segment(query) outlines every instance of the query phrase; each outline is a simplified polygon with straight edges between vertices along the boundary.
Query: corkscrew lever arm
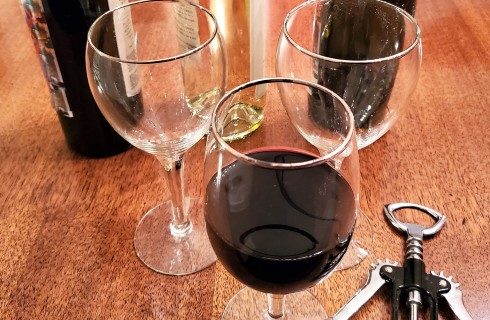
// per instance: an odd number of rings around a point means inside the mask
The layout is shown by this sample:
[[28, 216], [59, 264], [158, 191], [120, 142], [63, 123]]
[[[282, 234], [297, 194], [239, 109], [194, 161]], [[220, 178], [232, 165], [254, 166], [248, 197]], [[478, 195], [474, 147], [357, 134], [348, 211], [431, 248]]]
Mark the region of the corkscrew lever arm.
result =
[[460, 320], [472, 320], [471, 316], [464, 305], [463, 300], [462, 292], [459, 288], [460, 284], [455, 281], [451, 276], [447, 277], [441, 272], [437, 275], [434, 271], [430, 271], [432, 275], [443, 279], [444, 281], [441, 282], [441, 285], [450, 286], [450, 289], [446, 292], [439, 295], [441, 297], [446, 300], [449, 306], [453, 312], [456, 317]]
[[381, 277], [380, 273], [380, 269], [385, 266], [390, 266], [394, 267], [398, 264], [387, 261], [383, 263], [378, 259], [378, 263], [372, 265], [368, 275], [368, 278], [364, 287], [359, 290], [350, 301], [346, 304], [333, 316], [332, 320], [343, 320], [348, 319], [354, 314], [376, 293], [387, 281]]

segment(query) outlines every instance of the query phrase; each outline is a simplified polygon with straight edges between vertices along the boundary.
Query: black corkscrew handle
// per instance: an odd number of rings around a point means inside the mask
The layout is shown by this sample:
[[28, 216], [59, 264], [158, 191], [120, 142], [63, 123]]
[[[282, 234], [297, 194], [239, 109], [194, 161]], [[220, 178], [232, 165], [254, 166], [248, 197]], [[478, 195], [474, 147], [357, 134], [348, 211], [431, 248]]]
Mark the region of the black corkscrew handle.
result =
[[[441, 277], [425, 273], [425, 265], [423, 261], [415, 259], [408, 259], [403, 267], [384, 266], [380, 270], [380, 274], [383, 279], [390, 284], [392, 292], [392, 309], [391, 320], [399, 320], [400, 301], [407, 299], [407, 304], [410, 306], [417, 302], [418, 307], [422, 307], [424, 300], [428, 306], [431, 320], [437, 320], [438, 314], [438, 300], [441, 295], [449, 291], [448, 287]], [[409, 301], [415, 299], [409, 295], [413, 292], [417, 292], [420, 296], [420, 301]], [[417, 317], [417, 312], [410, 317]]]

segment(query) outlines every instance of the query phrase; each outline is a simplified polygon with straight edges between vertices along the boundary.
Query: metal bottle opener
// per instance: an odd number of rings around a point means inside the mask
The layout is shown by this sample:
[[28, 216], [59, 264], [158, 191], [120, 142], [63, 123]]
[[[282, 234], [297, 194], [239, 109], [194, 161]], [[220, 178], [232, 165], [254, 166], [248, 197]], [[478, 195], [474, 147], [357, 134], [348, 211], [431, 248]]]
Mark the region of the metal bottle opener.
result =
[[[364, 287], [357, 292], [354, 297], [335, 314], [332, 319], [337, 320], [349, 319], [355, 313], [385, 284], [389, 284], [392, 289], [392, 307], [391, 320], [398, 320], [400, 299], [405, 298], [410, 309], [410, 320], [418, 319], [419, 310], [422, 306], [424, 301], [428, 302], [431, 320], [437, 320], [439, 299], [444, 298], [448, 303], [454, 314], [461, 320], [472, 320], [463, 304], [462, 293], [459, 289], [459, 284], [453, 281], [451, 277], [446, 277], [442, 272], [438, 275], [434, 272], [427, 274], [425, 270], [425, 264], [423, 260], [423, 252], [422, 241], [424, 236], [431, 236], [440, 231], [446, 219], [445, 216], [434, 210], [421, 205], [409, 203], [396, 203], [385, 205], [384, 210], [385, 215], [393, 227], [407, 235], [405, 260], [403, 268], [395, 262], [377, 260], [376, 264], [371, 265], [367, 281]], [[409, 208], [418, 210], [428, 214], [436, 220], [435, 224], [428, 228], [415, 224], [401, 222], [395, 217], [394, 212], [403, 209]]]

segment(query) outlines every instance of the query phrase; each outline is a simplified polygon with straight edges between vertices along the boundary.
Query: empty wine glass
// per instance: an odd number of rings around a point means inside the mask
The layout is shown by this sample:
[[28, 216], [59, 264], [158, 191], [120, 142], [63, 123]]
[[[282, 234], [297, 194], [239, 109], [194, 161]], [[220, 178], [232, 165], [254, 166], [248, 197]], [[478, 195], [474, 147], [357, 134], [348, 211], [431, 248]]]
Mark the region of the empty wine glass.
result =
[[[378, 0], [311, 0], [298, 6], [289, 12], [285, 20], [277, 48], [276, 71], [279, 76], [287, 76], [311, 81], [331, 89], [344, 99], [351, 108], [354, 115], [359, 149], [365, 147], [377, 140], [389, 130], [405, 109], [409, 97], [415, 89], [419, 74], [422, 50], [420, 30], [415, 19], [406, 12], [394, 5]], [[320, 120], [323, 115], [323, 110], [316, 110], [317, 116]]]
[[[298, 6], [289, 12], [285, 20], [277, 48], [276, 71], [278, 75], [309, 80], [331, 89], [345, 100], [353, 112], [359, 148], [366, 147], [387, 132], [404, 110], [408, 99], [415, 88], [419, 73], [421, 57], [421, 40], [419, 27], [413, 17], [398, 7], [379, 0], [311, 0]], [[356, 265], [366, 257], [372, 244], [372, 233], [369, 219], [361, 213], [352, 244], [338, 269], [345, 269]], [[329, 113], [321, 109], [314, 109], [315, 116], [319, 122]]]
[[[206, 191], [205, 216], [207, 231], [214, 251], [225, 268], [237, 279], [252, 289], [242, 289], [228, 304], [221, 319], [326, 319], [324, 308], [312, 295], [304, 291], [322, 280], [333, 270], [347, 250], [354, 228], [358, 204], [359, 170], [353, 115], [345, 102], [333, 92], [319, 85], [301, 80], [281, 78], [269, 78], [250, 82], [233, 89], [221, 99], [213, 114], [210, 133], [207, 140], [204, 178]], [[258, 129], [245, 139], [233, 141], [226, 140], [227, 114], [235, 105], [248, 102], [264, 92], [264, 121]], [[321, 107], [330, 113], [320, 124], [314, 116], [314, 110]]]
[[202, 202], [185, 196], [182, 188], [183, 154], [208, 132], [213, 108], [223, 93], [225, 78], [225, 66], [222, 44], [215, 18], [208, 10], [198, 5], [179, 1], [161, 0], [157, 1], [138, 1], [119, 7], [104, 14], [96, 20], [89, 30], [86, 57], [87, 73], [91, 90], [102, 113], [117, 132], [135, 146], [155, 156], [163, 166], [171, 196], [171, 200], [157, 206], [146, 213], [140, 221], [135, 232], [134, 244], [137, 255], [145, 265], [158, 272], [173, 275], [191, 274], [209, 266], [216, 258], [209, 244], [204, 225]]

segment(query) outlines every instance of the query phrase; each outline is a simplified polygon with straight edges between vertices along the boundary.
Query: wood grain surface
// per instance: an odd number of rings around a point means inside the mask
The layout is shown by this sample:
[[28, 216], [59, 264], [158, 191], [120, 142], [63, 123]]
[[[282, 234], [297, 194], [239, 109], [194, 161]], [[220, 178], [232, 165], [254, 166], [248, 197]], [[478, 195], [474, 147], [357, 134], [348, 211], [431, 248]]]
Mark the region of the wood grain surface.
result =
[[[169, 196], [158, 161], [134, 148], [120, 155], [100, 160], [87, 159], [71, 153], [67, 148], [57, 118], [51, 107], [47, 88], [17, 0], [4, 0], [0, 10], [0, 180], [0, 319], [219, 319], [227, 301], [243, 286], [227, 273], [219, 263], [197, 274], [181, 277], [162, 276], [141, 265], [133, 250], [133, 235], [136, 223], [144, 212]], [[325, 281], [311, 290], [331, 314], [353, 295], [366, 278], [369, 264], [378, 258], [402, 261], [404, 240], [391, 230], [381, 215], [382, 205], [389, 202], [408, 201], [420, 203], [441, 211], [448, 216], [447, 224], [436, 237], [425, 242], [425, 259], [428, 269], [443, 270], [460, 282], [467, 308], [475, 319], [490, 319], [490, 135], [490, 70], [490, 2], [486, 0], [419, 0], [417, 15], [423, 34], [424, 53], [421, 76], [407, 112], [384, 137], [360, 153], [362, 181], [362, 210], [371, 220], [374, 238], [373, 249], [367, 259], [357, 267], [333, 274]], [[270, 2], [267, 58], [268, 72], [272, 70], [275, 46], [285, 12], [300, 0], [275, 1]], [[202, 141], [187, 154], [187, 187], [190, 194], [201, 194], [202, 162], [204, 146]], [[354, 319], [389, 319], [389, 298], [385, 291], [364, 306]], [[441, 319], [452, 319], [450, 312], [443, 312]], [[407, 212], [405, 217], [411, 221], [415, 217]]]

